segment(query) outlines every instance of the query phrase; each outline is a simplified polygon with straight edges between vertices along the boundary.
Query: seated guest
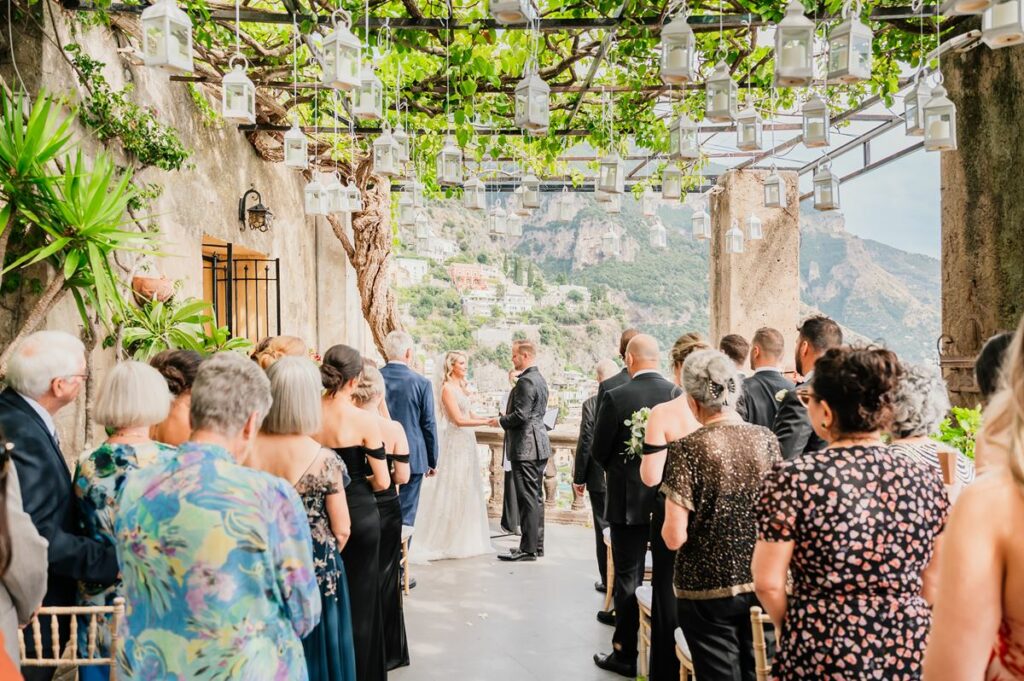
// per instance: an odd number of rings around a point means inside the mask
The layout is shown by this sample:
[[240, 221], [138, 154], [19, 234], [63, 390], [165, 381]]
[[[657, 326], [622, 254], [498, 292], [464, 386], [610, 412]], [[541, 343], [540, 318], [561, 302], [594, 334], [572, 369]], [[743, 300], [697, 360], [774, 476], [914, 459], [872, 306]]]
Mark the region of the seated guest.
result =
[[943, 543], [933, 623], [924, 665], [924, 680], [929, 681], [958, 681], [972, 679], [1011, 681], [1024, 679], [1024, 547], [1020, 529], [1024, 520], [1024, 341], [1024, 323], [1023, 319], [1007, 354], [1004, 395], [991, 403], [985, 414], [984, 435], [996, 430], [1001, 449], [997, 463], [962, 493], [953, 509]]
[[737, 373], [742, 380], [745, 376], [744, 372], [747, 366], [747, 359], [750, 352], [750, 345], [744, 337], [738, 334], [729, 334], [722, 337], [719, 344], [719, 350], [731, 359], [734, 363], [737, 369]]
[[321, 610], [306, 513], [297, 494], [285, 480], [240, 465], [249, 455], [261, 423], [271, 405], [269, 381], [256, 364], [240, 355], [224, 352], [202, 362], [193, 387], [190, 413], [194, 431], [175, 457], [134, 472], [123, 485], [115, 527], [127, 606], [121, 661], [125, 678], [218, 678], [223, 675], [252, 681], [307, 677], [302, 640], [319, 622]]
[[[107, 428], [111, 434], [101, 446], [79, 460], [73, 477], [82, 534], [112, 547], [117, 545], [114, 527], [118, 508], [118, 497], [130, 472], [168, 458], [175, 452], [175, 448], [150, 440], [149, 433], [152, 426], [163, 421], [167, 416], [171, 401], [170, 393], [161, 374], [149, 365], [139, 362], [127, 361], [118, 364], [108, 372], [99, 389], [94, 414], [96, 423]], [[116, 597], [123, 595], [120, 581], [104, 587], [81, 581], [78, 603], [84, 606], [111, 606]], [[85, 666], [79, 670], [80, 681], [92, 681], [109, 678], [109, 668]], [[109, 655], [109, 630], [100, 628], [97, 642], [101, 657]], [[88, 621], [82, 618], [78, 633], [80, 650], [88, 650]]]
[[[776, 466], [765, 480], [757, 508], [760, 528], [752, 566], [757, 596], [780, 632], [772, 673], [778, 680], [839, 678], [901, 681], [920, 678], [924, 646], [931, 618], [924, 587], [930, 584], [936, 540], [944, 525], [949, 503], [940, 475], [890, 451], [880, 436], [892, 421], [892, 396], [900, 378], [898, 359], [890, 350], [842, 348], [829, 349], [814, 365], [813, 379], [800, 393], [816, 433], [830, 444], [823, 450], [799, 455]], [[791, 576], [791, 592], [787, 588], [787, 576]]]
[[752, 681], [756, 679], [750, 611], [757, 604], [750, 564], [757, 536], [756, 505], [763, 476], [780, 457], [777, 439], [769, 429], [744, 423], [734, 409], [740, 393], [740, 381], [732, 359], [712, 349], [691, 353], [683, 368], [682, 385], [693, 414], [703, 427], [685, 437], [671, 441], [662, 490], [666, 496], [666, 518], [662, 532], [667, 548], [676, 551], [674, 578], [675, 595], [678, 599], [678, 621], [691, 651], [696, 677], [702, 681]]
[[746, 422], [771, 429], [783, 401], [796, 385], [782, 374], [781, 367], [784, 351], [784, 340], [782, 334], [774, 328], [762, 327], [755, 333], [750, 354], [750, 366], [754, 372], [744, 380], [737, 410]]
[[294, 336], [280, 335], [266, 338], [259, 342], [251, 355], [251, 359], [257, 363], [262, 369], [266, 370], [275, 362], [282, 357], [288, 356], [309, 357], [310, 352], [308, 347], [302, 339]]
[[[79, 524], [69, 470], [61, 451], [54, 418], [65, 407], [75, 401], [87, 377], [84, 345], [75, 336], [57, 331], [40, 331], [27, 336], [14, 350], [8, 363], [6, 380], [8, 387], [0, 396], [0, 428], [15, 446], [11, 454], [18, 476], [24, 509], [42, 537], [48, 541], [48, 584], [43, 606], [75, 606], [78, 580], [104, 586], [112, 584], [118, 576], [117, 556], [113, 546], [79, 534]], [[25, 669], [24, 675], [29, 681], [48, 680], [53, 676], [53, 668]], [[50, 627], [43, 627], [42, 648], [48, 653], [52, 648]], [[27, 653], [34, 656], [35, 642], [28, 636]], [[66, 622], [61, 622], [61, 640], [67, 635]]]
[[322, 426], [320, 404], [321, 382], [318, 368], [310, 359], [285, 356], [271, 365], [267, 372], [271, 385], [272, 405], [246, 465], [287, 480], [296, 490], [303, 501], [313, 540], [313, 554], [321, 601], [321, 622], [303, 641], [310, 681], [356, 681], [355, 662], [348, 581], [341, 553], [352, 531], [345, 492], [345, 465], [335, 454], [311, 438]]
[[150, 365], [158, 371], [164, 378], [172, 396], [171, 406], [167, 417], [160, 423], [153, 426], [150, 430], [150, 438], [155, 441], [176, 447], [189, 439], [192, 430], [189, 415], [191, 399], [191, 388], [202, 359], [198, 352], [187, 350], [167, 350], [159, 353], [150, 360]]

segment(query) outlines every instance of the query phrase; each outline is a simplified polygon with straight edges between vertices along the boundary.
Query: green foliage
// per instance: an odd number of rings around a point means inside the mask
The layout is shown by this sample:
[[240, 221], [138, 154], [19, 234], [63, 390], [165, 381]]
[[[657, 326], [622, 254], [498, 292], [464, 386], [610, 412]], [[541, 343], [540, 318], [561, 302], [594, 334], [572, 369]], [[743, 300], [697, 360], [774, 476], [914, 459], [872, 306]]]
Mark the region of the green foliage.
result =
[[187, 89], [193, 102], [200, 114], [204, 126], [212, 128], [219, 128], [223, 123], [223, 119], [217, 110], [212, 106], [207, 98], [199, 88], [194, 83], [187, 83]]
[[449, 286], [437, 286], [429, 284], [411, 287], [400, 291], [399, 302], [409, 306], [409, 313], [412, 318], [418, 320], [426, 319], [436, 312], [447, 317], [456, 316], [461, 316], [461, 299], [457, 291]]
[[473, 364], [477, 366], [488, 365], [494, 365], [506, 371], [511, 370], [512, 366], [510, 355], [511, 351], [509, 344], [502, 343], [493, 348], [478, 348], [473, 354]]
[[[251, 348], [251, 343], [243, 338], [232, 338], [226, 327], [212, 326], [213, 318], [210, 312], [210, 304], [190, 297], [180, 302], [149, 301], [140, 307], [127, 306], [118, 320], [122, 348], [131, 358], [146, 362], [159, 352], [170, 349], [192, 350], [206, 354], [222, 351], [244, 351]], [[116, 338], [112, 333], [104, 342], [106, 348], [116, 343]]]
[[939, 433], [932, 436], [935, 440], [949, 445], [960, 451], [973, 460], [975, 451], [975, 441], [982, 424], [982, 411], [980, 407], [971, 408], [953, 407], [951, 411], [951, 416], [940, 422]]

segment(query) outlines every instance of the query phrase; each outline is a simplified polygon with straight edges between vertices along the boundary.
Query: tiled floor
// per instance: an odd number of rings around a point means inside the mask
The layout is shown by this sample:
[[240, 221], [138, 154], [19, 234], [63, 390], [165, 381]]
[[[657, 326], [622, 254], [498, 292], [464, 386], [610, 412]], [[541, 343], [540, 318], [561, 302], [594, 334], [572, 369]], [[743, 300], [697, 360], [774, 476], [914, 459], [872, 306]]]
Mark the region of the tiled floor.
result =
[[[597, 576], [593, 532], [590, 528], [548, 524], [545, 557], [533, 563], [503, 563], [491, 556], [412, 567], [419, 585], [406, 601], [406, 617], [412, 665], [388, 675], [393, 681], [609, 681], [623, 678], [594, 667], [592, 653], [610, 650], [612, 628], [598, 623], [594, 617], [604, 598], [592, 587]], [[518, 538], [495, 539], [495, 547], [503, 551], [517, 544]]]

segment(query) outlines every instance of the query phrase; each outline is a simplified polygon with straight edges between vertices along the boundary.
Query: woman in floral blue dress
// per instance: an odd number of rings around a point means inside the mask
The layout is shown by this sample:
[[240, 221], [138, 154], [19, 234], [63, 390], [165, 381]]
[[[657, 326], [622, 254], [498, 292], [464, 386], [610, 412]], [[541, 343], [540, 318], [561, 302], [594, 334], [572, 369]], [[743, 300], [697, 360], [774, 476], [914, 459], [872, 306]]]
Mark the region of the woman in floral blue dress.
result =
[[[114, 521], [118, 510], [117, 498], [130, 472], [168, 458], [176, 449], [149, 439], [149, 428], [167, 418], [171, 397], [165, 381], [157, 370], [141, 362], [129, 361], [118, 364], [109, 372], [100, 389], [96, 405], [96, 421], [107, 428], [111, 435], [101, 446], [81, 458], [76, 467], [74, 482], [80, 524], [83, 536], [115, 545]], [[79, 604], [87, 606], [110, 606], [116, 596], [122, 595], [121, 581], [106, 587], [80, 583]], [[99, 681], [109, 678], [109, 670], [104, 667], [82, 667], [79, 672], [80, 681]], [[107, 656], [109, 643], [108, 629], [100, 627], [98, 641], [100, 655]], [[86, 651], [88, 626], [79, 626], [79, 648]]]

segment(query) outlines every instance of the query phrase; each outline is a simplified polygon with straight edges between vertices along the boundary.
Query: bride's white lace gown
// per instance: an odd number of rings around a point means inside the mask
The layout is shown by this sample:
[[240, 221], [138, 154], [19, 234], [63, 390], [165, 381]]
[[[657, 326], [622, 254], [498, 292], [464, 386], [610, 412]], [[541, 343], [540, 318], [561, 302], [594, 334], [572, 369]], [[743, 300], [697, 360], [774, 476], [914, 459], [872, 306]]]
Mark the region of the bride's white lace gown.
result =
[[[442, 405], [438, 421], [439, 451], [437, 475], [423, 480], [414, 536], [411, 542], [410, 562], [421, 563], [434, 560], [464, 558], [493, 553], [474, 429], [455, 426]], [[460, 390], [455, 391], [457, 403], [463, 414], [468, 416], [470, 409], [469, 398]]]

